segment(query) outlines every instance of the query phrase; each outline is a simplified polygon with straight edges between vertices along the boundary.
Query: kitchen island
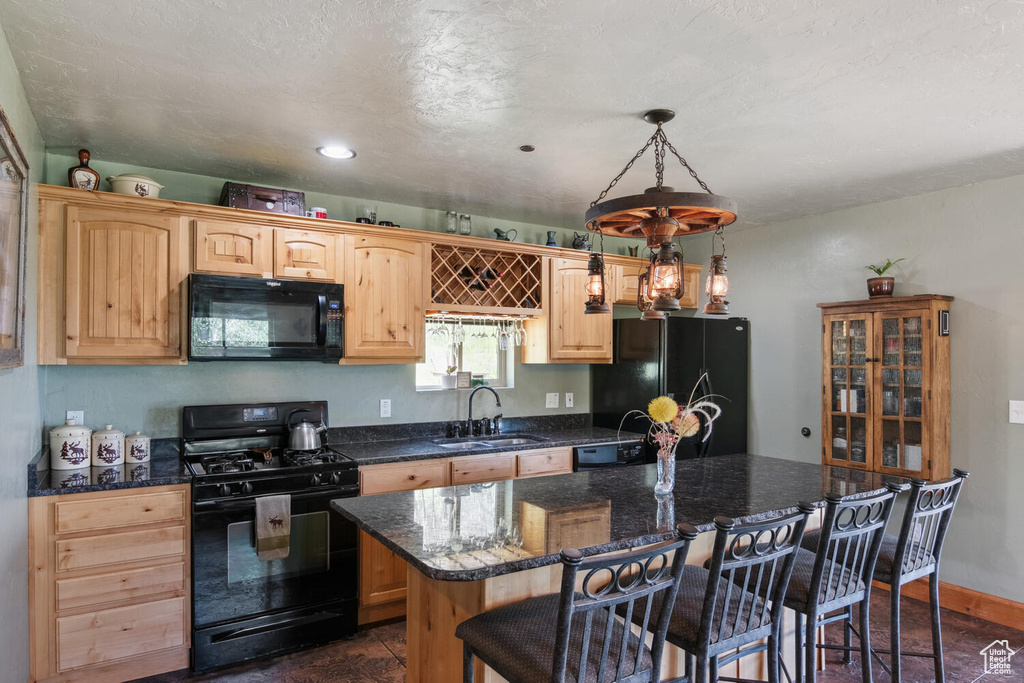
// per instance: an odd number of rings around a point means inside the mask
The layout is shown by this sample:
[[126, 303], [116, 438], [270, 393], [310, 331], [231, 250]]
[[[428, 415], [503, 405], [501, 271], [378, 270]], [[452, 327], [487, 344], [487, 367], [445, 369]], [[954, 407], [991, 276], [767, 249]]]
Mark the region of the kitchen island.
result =
[[[558, 551], [573, 546], [590, 555], [645, 545], [674, 537], [676, 523], [687, 521], [705, 532], [713, 528], [713, 516], [721, 514], [740, 520], [754, 520], [794, 511], [799, 500], [820, 504], [828, 492], [846, 495], [876, 492], [894, 478], [866, 472], [745, 454], [677, 463], [675, 492], [659, 499], [652, 493], [657, 473], [654, 465], [394, 493], [333, 501], [332, 506], [409, 563], [407, 628], [409, 681], [445, 683], [461, 679], [462, 644], [453, 634], [458, 623], [480, 612], [530, 596], [557, 592], [560, 573]], [[690, 562], [702, 562], [709, 552], [711, 534], [702, 535], [689, 555]], [[501, 680], [478, 662], [478, 681]], [[671, 671], [680, 664], [680, 658], [667, 651], [665, 666]]]

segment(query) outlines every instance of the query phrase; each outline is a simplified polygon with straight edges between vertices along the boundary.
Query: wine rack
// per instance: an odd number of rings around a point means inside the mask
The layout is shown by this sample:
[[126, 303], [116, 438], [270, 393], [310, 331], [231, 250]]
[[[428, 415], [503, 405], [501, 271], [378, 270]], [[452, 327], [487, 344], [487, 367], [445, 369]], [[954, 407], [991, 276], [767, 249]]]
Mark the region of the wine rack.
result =
[[434, 244], [431, 255], [431, 303], [427, 306], [428, 312], [438, 312], [525, 315], [541, 315], [542, 303], [541, 298], [542, 266], [540, 256], [487, 249], [440, 244]]

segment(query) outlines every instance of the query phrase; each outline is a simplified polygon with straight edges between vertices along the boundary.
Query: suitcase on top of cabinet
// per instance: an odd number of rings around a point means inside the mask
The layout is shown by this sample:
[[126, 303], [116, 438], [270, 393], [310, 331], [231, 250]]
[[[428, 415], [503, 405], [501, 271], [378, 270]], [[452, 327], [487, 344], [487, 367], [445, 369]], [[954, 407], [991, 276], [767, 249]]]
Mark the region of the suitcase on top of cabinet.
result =
[[304, 193], [229, 182], [225, 182], [220, 199], [220, 205], [230, 207], [301, 216], [305, 215]]

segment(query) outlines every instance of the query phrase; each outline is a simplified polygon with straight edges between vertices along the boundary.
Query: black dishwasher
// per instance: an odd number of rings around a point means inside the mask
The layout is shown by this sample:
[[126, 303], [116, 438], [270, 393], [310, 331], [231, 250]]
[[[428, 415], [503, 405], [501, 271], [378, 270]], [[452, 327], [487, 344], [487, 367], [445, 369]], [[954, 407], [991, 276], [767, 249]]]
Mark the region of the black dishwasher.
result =
[[587, 471], [644, 464], [644, 444], [638, 440], [631, 442], [614, 442], [591, 444], [574, 447], [573, 452], [573, 471]]

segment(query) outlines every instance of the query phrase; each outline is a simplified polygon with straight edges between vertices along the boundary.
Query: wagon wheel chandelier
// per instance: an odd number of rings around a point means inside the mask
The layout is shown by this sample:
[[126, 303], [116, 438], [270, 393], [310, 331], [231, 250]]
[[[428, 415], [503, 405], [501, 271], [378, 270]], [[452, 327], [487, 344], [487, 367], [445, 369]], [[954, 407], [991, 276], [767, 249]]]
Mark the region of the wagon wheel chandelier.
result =
[[[651, 262], [644, 275], [638, 305], [645, 319], [663, 319], [666, 311], [679, 310], [683, 290], [682, 255], [676, 251], [672, 241], [674, 237], [715, 231], [724, 244], [721, 229], [737, 220], [736, 203], [727, 197], [713, 194], [705, 183], [669, 141], [661, 126], [674, 118], [674, 112], [666, 109], [655, 109], [645, 113], [643, 118], [658, 128], [619, 173], [591, 204], [585, 216], [587, 230], [600, 234], [631, 238], [644, 238], [652, 251]], [[654, 146], [656, 184], [642, 193], [603, 201], [608, 193], [631, 168], [640, 157]], [[676, 192], [674, 188], [664, 184], [664, 161], [667, 151], [672, 153], [705, 192]], [[603, 248], [599, 265], [592, 260], [589, 270], [587, 313], [603, 313], [609, 310], [605, 303]], [[704, 309], [706, 313], [723, 313], [721, 305]]]

